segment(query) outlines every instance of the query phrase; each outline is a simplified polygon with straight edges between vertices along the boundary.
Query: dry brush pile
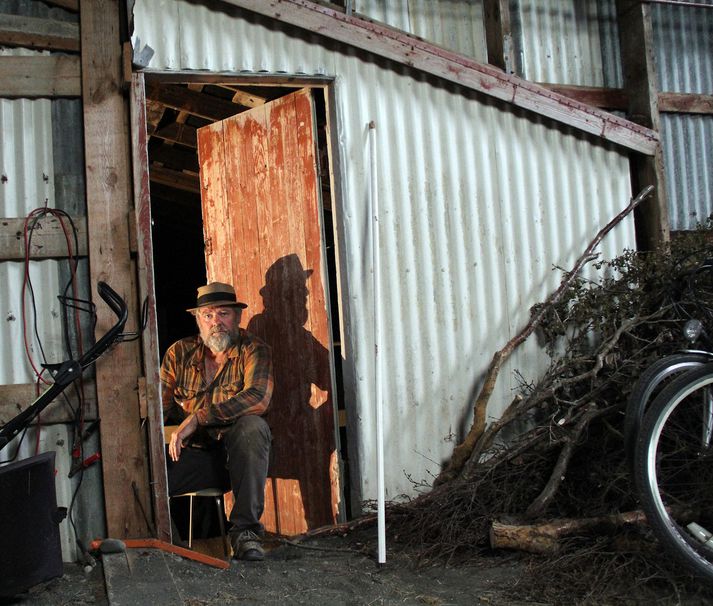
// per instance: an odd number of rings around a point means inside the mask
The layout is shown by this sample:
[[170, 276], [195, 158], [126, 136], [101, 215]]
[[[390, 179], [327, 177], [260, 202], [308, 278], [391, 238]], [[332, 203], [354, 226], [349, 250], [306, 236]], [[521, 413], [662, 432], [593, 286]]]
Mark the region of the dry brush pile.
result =
[[[388, 505], [389, 534], [397, 543], [417, 552], [422, 562], [476, 560], [485, 554], [502, 553], [499, 548], [515, 548], [526, 557], [531, 575], [516, 590], [521, 599], [529, 593], [542, 601], [570, 603], [602, 603], [649, 591], [653, 601], [675, 599], [678, 592], [709, 591], [704, 585], [670, 562], [648, 531], [638, 503], [624, 451], [623, 430], [625, 403], [639, 375], [651, 362], [681, 347], [682, 308], [680, 274], [713, 254], [710, 224], [673, 243], [667, 250], [649, 253], [628, 252], [611, 261], [596, 261], [595, 249], [600, 241], [649, 192], [644, 192], [602, 230], [570, 271], [564, 272], [560, 288], [545, 301], [532, 309], [528, 326], [496, 353], [474, 406], [474, 423], [467, 437], [455, 450], [449, 465], [417, 499]], [[544, 342], [552, 363], [538, 382], [521, 381], [521, 389], [499, 420], [487, 423], [485, 413], [502, 362], [520, 343], [536, 334]], [[581, 270], [586, 263], [596, 263], [602, 277], [596, 284], [581, 278]]]

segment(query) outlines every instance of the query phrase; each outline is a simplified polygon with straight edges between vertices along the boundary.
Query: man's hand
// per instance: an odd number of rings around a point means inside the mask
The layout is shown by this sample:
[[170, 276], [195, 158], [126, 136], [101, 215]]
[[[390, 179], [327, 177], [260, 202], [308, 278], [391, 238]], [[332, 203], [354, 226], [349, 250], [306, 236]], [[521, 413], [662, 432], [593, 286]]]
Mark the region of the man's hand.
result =
[[180, 424], [176, 431], [172, 433], [169, 444], [169, 455], [174, 462], [178, 461], [182, 449], [185, 441], [197, 430], [198, 426], [197, 417], [193, 414], [191, 414]]

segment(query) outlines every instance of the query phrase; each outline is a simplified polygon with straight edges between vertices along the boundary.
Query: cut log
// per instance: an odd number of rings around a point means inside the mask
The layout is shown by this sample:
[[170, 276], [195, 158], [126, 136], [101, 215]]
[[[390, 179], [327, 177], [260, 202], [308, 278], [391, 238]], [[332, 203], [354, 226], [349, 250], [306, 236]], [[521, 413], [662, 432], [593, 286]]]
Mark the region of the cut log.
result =
[[614, 515], [577, 519], [558, 519], [543, 523], [531, 525], [516, 525], [493, 521], [490, 531], [490, 544], [493, 549], [515, 549], [532, 553], [543, 554], [554, 554], [562, 547], [558, 539], [576, 534], [593, 534], [610, 532], [625, 525], [640, 525], [646, 523], [645, 513], [637, 510]]

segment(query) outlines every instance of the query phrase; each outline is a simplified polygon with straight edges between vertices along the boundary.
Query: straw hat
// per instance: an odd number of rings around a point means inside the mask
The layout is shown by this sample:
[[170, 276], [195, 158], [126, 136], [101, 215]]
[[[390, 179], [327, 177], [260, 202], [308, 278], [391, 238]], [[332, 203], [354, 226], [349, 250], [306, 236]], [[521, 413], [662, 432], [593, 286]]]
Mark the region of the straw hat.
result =
[[197, 288], [197, 298], [196, 307], [187, 309], [187, 311], [192, 312], [204, 307], [225, 306], [236, 306], [242, 308], [246, 308], [247, 304], [237, 300], [235, 289], [230, 284], [214, 282]]

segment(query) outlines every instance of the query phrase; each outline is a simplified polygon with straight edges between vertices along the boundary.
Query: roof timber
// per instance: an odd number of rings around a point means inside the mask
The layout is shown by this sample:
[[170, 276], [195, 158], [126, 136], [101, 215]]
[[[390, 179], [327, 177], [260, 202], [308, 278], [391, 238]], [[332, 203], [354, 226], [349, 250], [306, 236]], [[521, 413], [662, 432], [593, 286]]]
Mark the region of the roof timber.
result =
[[492, 65], [484, 64], [383, 24], [354, 14], [349, 14], [306, 0], [223, 0], [227, 3], [316, 33], [326, 37], [367, 51], [502, 100], [625, 147], [649, 155], [654, 154], [658, 143], [657, 132], [528, 81], [505, 73]]

